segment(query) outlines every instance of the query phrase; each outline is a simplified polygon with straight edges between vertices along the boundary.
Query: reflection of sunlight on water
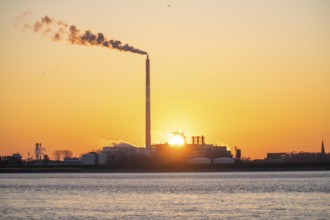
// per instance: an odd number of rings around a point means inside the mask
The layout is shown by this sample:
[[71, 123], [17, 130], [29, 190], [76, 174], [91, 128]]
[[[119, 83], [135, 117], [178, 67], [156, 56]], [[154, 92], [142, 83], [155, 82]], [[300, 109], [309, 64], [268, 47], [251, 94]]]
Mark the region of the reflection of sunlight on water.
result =
[[304, 218], [313, 219], [330, 219], [328, 208], [330, 204], [329, 196], [330, 190], [330, 172], [252, 172], [246, 173], [238, 172], [236, 173], [135, 173], [73, 174], [0, 174], [0, 187], [1, 199], [0, 214], [5, 219], [23, 219], [27, 218], [38, 219], [95, 219], [124, 218], [134, 219], [167, 218], [171, 219], [176, 218], [200, 218], [267, 219], [277, 216], [287, 219], [300, 219]]

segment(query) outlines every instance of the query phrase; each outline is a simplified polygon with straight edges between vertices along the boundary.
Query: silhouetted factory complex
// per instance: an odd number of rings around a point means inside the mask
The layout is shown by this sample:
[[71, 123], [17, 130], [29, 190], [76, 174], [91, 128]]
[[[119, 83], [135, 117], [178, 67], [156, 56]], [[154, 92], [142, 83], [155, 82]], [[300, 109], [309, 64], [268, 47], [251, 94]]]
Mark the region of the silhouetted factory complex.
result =
[[11, 156], [0, 156], [0, 166], [4, 167], [17, 166], [71, 166], [98, 166], [134, 164], [138, 166], [148, 161], [152, 161], [151, 165], [160, 164], [172, 164], [211, 165], [233, 164], [260, 163], [266, 164], [275, 163], [307, 163], [330, 162], [330, 154], [325, 152], [324, 142], [322, 141], [321, 151], [318, 153], [301, 152], [297, 153], [267, 153], [267, 157], [262, 160], [249, 161], [241, 160], [241, 150], [236, 148], [234, 156], [225, 146], [218, 146], [205, 143], [205, 137], [201, 136], [200, 137], [194, 136], [191, 143], [185, 143], [179, 146], [174, 146], [168, 143], [150, 145], [150, 152], [146, 153], [146, 148], [136, 147], [126, 143], [118, 143], [111, 146], [106, 146], [100, 151], [83, 154], [80, 158], [72, 158], [66, 157], [61, 160], [50, 160], [48, 156], [40, 152], [41, 143], [37, 143], [35, 151], [36, 155], [26, 160], [22, 160], [22, 156], [17, 152]]
[[[190, 163], [211, 163], [213, 159], [219, 158], [227, 158], [221, 161], [225, 162], [230, 163], [234, 163], [231, 152], [227, 150], [227, 146], [217, 146], [210, 144], [205, 144], [205, 136], [192, 136], [192, 143], [185, 143], [184, 145], [176, 147], [177, 146], [171, 146], [169, 143], [152, 145], [151, 150], [153, 156], [157, 158], [161, 161], [168, 161], [172, 162], [181, 161], [187, 161]], [[236, 154], [237, 159], [240, 159], [240, 149]], [[218, 159], [217, 161], [220, 162], [221, 160]]]
[[[101, 150], [97, 152], [92, 152], [84, 154], [79, 158], [73, 158], [67, 157], [62, 160], [51, 161], [48, 156], [44, 154], [45, 148], [41, 148], [41, 143], [36, 143], [35, 154], [35, 160], [30, 157], [23, 163], [32, 165], [100, 165], [133, 163], [137, 164], [147, 160], [151, 160], [157, 163], [168, 164], [182, 163], [191, 164], [232, 164], [241, 162], [241, 150], [236, 148], [233, 156], [231, 151], [225, 146], [219, 146], [211, 144], [206, 144], [204, 136], [193, 136], [189, 144], [182, 133], [185, 142], [178, 144], [165, 143], [157, 144], [152, 144], [151, 137], [150, 82], [150, 61], [147, 54], [146, 65], [146, 107], [145, 130], [145, 148], [136, 147], [126, 143], [118, 143], [111, 146], [106, 146]], [[285, 153], [268, 153], [266, 159], [262, 162], [306, 162], [329, 161], [329, 156], [325, 152], [323, 140], [322, 143], [321, 153], [303, 153], [293, 154]], [[10, 156], [0, 156], [0, 165], [17, 165], [22, 164], [22, 156], [17, 153]]]
[[[160, 163], [183, 163], [200, 164], [223, 163], [233, 163], [235, 162], [230, 151], [228, 151], [226, 146], [217, 146], [209, 144], [205, 144], [204, 142], [204, 137], [201, 137], [203, 141], [201, 142], [184, 143], [183, 145], [177, 146], [170, 145], [169, 143], [150, 145], [150, 151], [145, 151], [148, 149], [136, 147], [123, 143], [115, 145], [111, 147], [104, 147], [102, 151], [98, 152], [92, 152], [82, 155], [81, 160], [81, 164], [92, 165], [98, 164], [103, 165], [114, 163], [131, 161], [137, 158], [145, 157], [150, 158]], [[240, 160], [240, 150], [237, 148], [236, 159]], [[200, 138], [198, 137], [192, 137], [195, 138]]]

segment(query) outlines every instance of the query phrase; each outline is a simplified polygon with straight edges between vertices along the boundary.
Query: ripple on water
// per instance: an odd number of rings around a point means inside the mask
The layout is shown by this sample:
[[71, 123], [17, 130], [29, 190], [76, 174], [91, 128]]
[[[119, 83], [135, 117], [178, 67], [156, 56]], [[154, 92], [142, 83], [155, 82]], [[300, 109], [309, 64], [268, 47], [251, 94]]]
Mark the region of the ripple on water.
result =
[[205, 218], [255, 219], [279, 218], [284, 219], [330, 219], [330, 214], [328, 210], [330, 206], [330, 172], [260, 172], [238, 173], [165, 173], [85, 174], [0, 174], [0, 215], [5, 219], [107, 219], [111, 218], [126, 219], [201, 219]]

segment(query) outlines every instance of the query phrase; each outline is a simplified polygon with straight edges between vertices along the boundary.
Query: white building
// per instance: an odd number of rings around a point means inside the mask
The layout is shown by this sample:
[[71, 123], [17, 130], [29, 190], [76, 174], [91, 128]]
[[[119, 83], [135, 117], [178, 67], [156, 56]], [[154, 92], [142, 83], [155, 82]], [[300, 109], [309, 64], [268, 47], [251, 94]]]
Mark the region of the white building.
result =
[[97, 153], [93, 152], [91, 152], [87, 154], [83, 154], [81, 160], [81, 164], [84, 165], [94, 165], [98, 164], [98, 162]]
[[104, 165], [108, 164], [108, 153], [104, 152], [102, 152], [98, 154], [98, 164], [100, 165]]

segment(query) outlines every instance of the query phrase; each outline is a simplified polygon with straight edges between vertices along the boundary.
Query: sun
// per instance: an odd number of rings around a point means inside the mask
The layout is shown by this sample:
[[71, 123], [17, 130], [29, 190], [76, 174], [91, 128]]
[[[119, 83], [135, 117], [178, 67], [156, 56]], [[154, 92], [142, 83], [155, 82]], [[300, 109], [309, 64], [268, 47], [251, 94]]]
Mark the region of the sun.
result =
[[183, 146], [185, 143], [185, 136], [183, 134], [177, 133], [173, 133], [170, 138], [169, 140], [169, 144], [173, 146]]

